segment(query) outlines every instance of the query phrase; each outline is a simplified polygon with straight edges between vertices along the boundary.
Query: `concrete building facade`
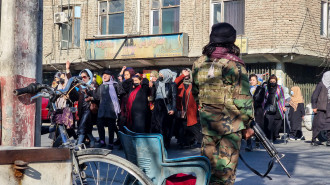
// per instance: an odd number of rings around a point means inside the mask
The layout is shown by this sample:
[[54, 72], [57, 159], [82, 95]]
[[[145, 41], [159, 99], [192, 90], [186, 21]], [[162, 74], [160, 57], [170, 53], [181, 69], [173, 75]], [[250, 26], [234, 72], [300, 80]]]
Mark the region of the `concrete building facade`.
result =
[[[88, 67], [93, 70], [100, 70], [106, 66], [116, 70], [124, 65], [137, 68], [156, 69], [167, 67], [191, 66], [194, 61], [201, 55], [203, 46], [208, 43], [210, 31], [213, 24], [219, 22], [230, 22], [238, 31], [237, 43], [241, 49], [241, 56], [246, 63], [249, 73], [274, 73], [279, 77], [280, 83], [288, 86], [299, 85], [306, 89], [305, 95], [309, 94], [319, 78], [319, 74], [328, 67], [330, 29], [329, 0], [265, 0], [261, 1], [245, 0], [92, 0], [44, 0], [44, 26], [43, 59], [44, 71], [63, 70], [67, 60], [73, 62], [73, 70], [80, 70]], [[68, 22], [54, 24], [55, 19], [54, 13], [65, 12]], [[165, 53], [170, 52], [176, 42], [178, 42], [181, 48], [180, 52], [172, 53]], [[178, 40], [170, 45], [171, 38], [177, 36]], [[149, 44], [155, 44], [154, 48], [147, 48]]]

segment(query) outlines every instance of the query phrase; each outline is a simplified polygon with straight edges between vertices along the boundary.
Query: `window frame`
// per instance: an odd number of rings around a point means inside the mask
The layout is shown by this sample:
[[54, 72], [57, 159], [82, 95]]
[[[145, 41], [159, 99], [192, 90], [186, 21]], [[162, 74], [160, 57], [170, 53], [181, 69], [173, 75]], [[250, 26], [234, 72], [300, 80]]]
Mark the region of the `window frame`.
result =
[[[221, 6], [221, 15], [220, 13], [221, 19], [220, 17], [221, 21], [219, 22], [225, 22], [225, 2], [238, 1], [239, 0], [235, 0], [210, 0], [210, 12], [209, 16], [210, 14], [209, 21], [209, 28], [211, 32], [212, 26], [215, 24], [213, 23], [214, 17], [214, 5], [216, 4], [220, 4]], [[244, 27], [243, 34], [237, 34], [240, 35], [245, 35], [245, 25]], [[244, 26], [245, 24], [245, 18], [244, 19]], [[246, 2], [244, 2], [244, 5], [246, 5]], [[244, 0], [240, 0], [239, 1], [246, 1]], [[244, 11], [244, 15], [245, 17], [245, 12]]]
[[[320, 36], [323, 38], [330, 38], [330, 0], [321, 0], [320, 5], [321, 9], [320, 13], [321, 11], [320, 22]], [[326, 5], [326, 16], [327, 16], [325, 20], [324, 21], [323, 12], [323, 3], [327, 4]], [[323, 29], [324, 24], [323, 24], [324, 22], [326, 26], [325, 28], [325, 32]]]
[[[180, 9], [181, 5], [181, 0], [180, 0], [180, 4], [178, 5], [163, 6], [163, 1], [165, 0], [159, 0], [159, 7], [157, 8], [153, 8], [152, 5], [152, 0], [150, 0], [150, 13], [149, 17], [150, 19], [149, 28], [150, 34], [163, 34], [163, 25], [162, 27], [163, 22], [162, 18], [164, 9], [179, 8], [179, 28], [178, 32], [172, 32], [175, 33], [179, 33], [180, 31], [180, 23], [181, 13]], [[158, 33], [154, 33], [153, 30], [153, 22], [154, 18], [152, 13], [156, 11], [158, 11], [159, 27]]]
[[[75, 19], [80, 19], [80, 28], [81, 26], [81, 10], [82, 6], [79, 4], [75, 5], [73, 5], [67, 6], [69, 5], [64, 6], [61, 8], [62, 12], [68, 12], [67, 16], [68, 20], [68, 23], [65, 23], [61, 25], [60, 34], [61, 34], [60, 47], [61, 50], [77, 49], [81, 47], [81, 31], [79, 34], [79, 46], [77, 46], [73, 43], [75, 43], [75, 37], [74, 39], [75, 33], [75, 28], [74, 30], [75, 24]], [[66, 25], [71, 27], [71, 45], [69, 41], [69, 40], [63, 40], [63, 25]], [[75, 7], [80, 7], [80, 17], [75, 17]], [[67, 42], [67, 47], [65, 48], [63, 48], [62, 42]], [[70, 40], [70, 35], [68, 35], [68, 37]]]
[[[122, 11], [114, 12], [110, 12], [109, 8], [110, 8], [109, 2], [113, 0], [98, 0], [98, 35], [103, 36], [117, 36], [126, 35], [125, 32], [125, 4], [126, 0], [122, 0], [124, 1], [124, 10]], [[123, 33], [119, 34], [110, 34], [109, 31], [109, 19], [110, 15], [114, 15], [117, 14], [123, 14]], [[106, 15], [106, 34], [102, 34], [101, 25], [102, 24], [101, 20], [101, 16], [103, 16]], [[106, 13], [100, 13], [100, 4], [103, 2], [107, 2], [107, 6], [106, 11], [107, 9]]]

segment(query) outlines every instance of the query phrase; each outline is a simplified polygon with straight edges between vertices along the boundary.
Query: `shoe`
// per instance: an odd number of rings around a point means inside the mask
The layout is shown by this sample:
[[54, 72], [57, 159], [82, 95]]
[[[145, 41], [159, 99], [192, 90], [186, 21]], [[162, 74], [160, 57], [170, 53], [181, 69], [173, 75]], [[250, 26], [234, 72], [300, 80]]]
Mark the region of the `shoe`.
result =
[[327, 141], [326, 144], [326, 146], [330, 146], [330, 141]]
[[106, 147], [106, 143], [102, 140], [101, 139], [97, 147], [98, 148], [105, 148]]
[[107, 147], [107, 149], [112, 150], [113, 150], [114, 146], [113, 144], [109, 144]]
[[301, 140], [305, 140], [305, 137], [303, 136], [299, 139]]
[[318, 146], [319, 145], [316, 141], [312, 141], [311, 144], [313, 146]]
[[294, 137], [292, 136], [291, 136], [288, 138], [292, 141], [298, 140]]

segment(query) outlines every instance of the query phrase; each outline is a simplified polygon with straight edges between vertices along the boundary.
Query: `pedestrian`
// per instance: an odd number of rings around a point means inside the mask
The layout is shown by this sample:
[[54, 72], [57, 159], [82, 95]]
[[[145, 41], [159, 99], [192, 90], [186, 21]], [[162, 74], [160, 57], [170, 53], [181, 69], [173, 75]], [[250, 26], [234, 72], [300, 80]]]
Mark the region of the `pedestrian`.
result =
[[123, 91], [123, 93], [120, 97], [120, 110], [121, 108], [120, 116], [118, 122], [119, 130], [123, 131], [123, 126], [127, 125], [127, 103], [130, 92], [133, 90], [133, 82], [132, 77], [135, 76], [135, 72], [133, 68], [126, 68], [126, 66], [124, 66], [122, 70], [124, 72], [122, 73], [124, 77], [123, 81], [118, 83], [118, 87], [120, 92]]
[[323, 75], [321, 82], [317, 85], [312, 95], [312, 97], [311, 101], [314, 114], [315, 114], [314, 117], [312, 125], [312, 140], [311, 144], [314, 146], [318, 146], [319, 145], [316, 141], [316, 139], [320, 131], [327, 130], [327, 136], [328, 140], [327, 141], [326, 146], [330, 146], [330, 100], [329, 102], [330, 96], [330, 71], [326, 71]]
[[150, 117], [150, 111], [148, 105], [149, 83], [149, 82], [145, 75], [143, 75], [143, 79], [141, 76], [136, 75], [132, 77], [133, 81], [133, 90], [130, 92], [127, 103], [127, 125], [129, 129], [135, 132], [142, 133], [148, 133], [147, 128], [149, 128], [148, 123], [148, 117]]
[[295, 86], [291, 88], [291, 99], [289, 103], [290, 105], [289, 115], [290, 125], [291, 131], [290, 129], [290, 134], [289, 136], [290, 140], [300, 140], [304, 139], [302, 131], [302, 122], [304, 118], [305, 114], [304, 101], [300, 88], [297, 86]]
[[[265, 90], [261, 85], [262, 82], [258, 80], [258, 76], [254, 74], [251, 74], [249, 77], [250, 89], [250, 93], [253, 98], [253, 102], [254, 112], [255, 122], [259, 125], [262, 130], [264, 130], [264, 112], [262, 106], [265, 94]], [[251, 151], [253, 150], [252, 143], [252, 139], [248, 139], [247, 142], [247, 147], [244, 149], [247, 151]], [[260, 146], [259, 142], [256, 142], [256, 147], [259, 148]]]
[[99, 136], [100, 140], [99, 145], [100, 148], [106, 146], [105, 137], [105, 131], [104, 127], [107, 126], [108, 128], [109, 140], [108, 145], [108, 149], [113, 149], [114, 139], [114, 133], [116, 129], [116, 119], [118, 119], [118, 116], [120, 112], [120, 105], [118, 99], [118, 84], [111, 76], [111, 72], [107, 69], [103, 72], [102, 76], [103, 84], [99, 86], [96, 93], [94, 95], [94, 99], [99, 101], [98, 120], [97, 126], [98, 128]]
[[187, 69], [183, 69], [180, 76], [176, 78], [175, 82], [178, 88], [177, 99], [176, 125], [178, 125], [179, 134], [178, 135], [178, 142], [181, 148], [188, 146], [192, 146], [201, 140], [201, 134], [200, 130], [201, 130], [200, 124], [198, 124], [197, 117], [197, 105], [192, 93], [191, 94], [192, 88], [192, 74], [190, 68], [185, 68]]
[[[89, 139], [90, 143], [90, 147], [94, 147], [95, 145], [95, 139], [92, 134], [92, 130], [93, 126], [91, 118], [91, 112], [90, 105], [91, 107], [91, 102], [93, 99], [94, 90], [90, 89], [86, 86], [80, 85], [79, 90], [78, 111], [79, 122], [77, 132], [78, 136], [77, 145], [82, 144], [85, 140], [86, 135]], [[91, 85], [93, 80], [93, 76], [92, 72], [88, 69], [85, 69], [81, 71], [79, 75], [86, 84]]]
[[172, 130], [174, 118], [174, 114], [176, 110], [176, 105], [177, 87], [173, 80], [176, 78], [176, 73], [171, 71], [170, 69], [163, 69], [159, 71], [159, 78], [154, 84], [153, 91], [152, 89], [154, 100], [154, 109], [152, 113], [151, 130], [152, 133], [161, 133], [164, 138], [164, 143], [166, 148], [170, 147], [170, 143], [172, 135]]
[[265, 96], [263, 104], [265, 117], [264, 115], [264, 125], [265, 133], [268, 139], [272, 142], [276, 141], [277, 138], [280, 138], [279, 133], [284, 117], [284, 112], [286, 111], [284, 94], [282, 86], [277, 84], [278, 80], [275, 75], [271, 75], [269, 78], [267, 85], [265, 87]]
[[224, 184], [229, 185], [234, 184], [235, 180], [242, 136], [247, 139], [253, 134], [253, 130], [249, 128], [253, 118], [252, 98], [249, 92], [249, 82], [244, 62], [239, 57], [240, 50], [234, 43], [236, 39], [236, 31], [233, 26], [227, 23], [219, 23], [212, 26], [212, 30], [210, 36], [210, 42], [203, 48], [203, 55], [193, 64], [193, 94], [200, 107], [199, 111], [203, 134], [204, 134], [201, 153], [211, 161], [212, 170], [211, 174], [210, 185], [215, 185]]
[[[50, 133], [49, 138], [54, 139], [54, 137], [58, 138], [58, 133], [60, 132], [53, 133], [56, 129], [56, 124], [57, 124], [61, 122], [67, 127], [65, 127], [69, 137], [74, 137], [72, 138], [77, 139], [77, 136], [75, 131], [74, 130], [74, 121], [73, 116], [71, 111], [69, 111], [69, 107], [73, 107], [73, 102], [77, 100], [79, 95], [78, 95], [77, 91], [71, 91], [68, 97], [66, 96], [62, 96], [56, 100], [55, 104], [56, 108], [56, 112], [53, 116], [51, 125], [49, 127], [45, 126], [42, 126], [41, 130], [42, 134]], [[67, 85], [68, 80], [72, 77], [70, 70], [71, 63], [68, 60], [66, 63], [66, 69], [65, 73], [59, 72], [55, 73], [54, 80], [55, 84], [51, 86], [56, 90], [64, 90], [68, 84]], [[58, 145], [60, 141], [56, 139], [54, 144], [53, 142], [53, 146], [57, 146]], [[66, 115], [65, 120], [61, 119], [63, 116], [61, 115]], [[49, 109], [51, 105], [49, 100], [49, 104], [47, 106]]]

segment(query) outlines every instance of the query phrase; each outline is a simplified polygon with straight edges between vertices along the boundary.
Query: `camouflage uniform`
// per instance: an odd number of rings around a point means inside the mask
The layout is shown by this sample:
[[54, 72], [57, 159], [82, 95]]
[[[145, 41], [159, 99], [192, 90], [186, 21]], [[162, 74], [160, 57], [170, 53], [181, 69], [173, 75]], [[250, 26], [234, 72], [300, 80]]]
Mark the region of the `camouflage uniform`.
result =
[[253, 118], [252, 98], [249, 92], [249, 83], [247, 73], [245, 68], [242, 64], [226, 59], [217, 59], [213, 62], [214, 70], [214, 77], [209, 77], [208, 72], [212, 64], [208, 57], [203, 56], [193, 64], [193, 94], [200, 107], [200, 121], [202, 125], [202, 129], [204, 136], [202, 150], [202, 154], [210, 159], [212, 167], [212, 174], [210, 184], [233, 184], [235, 180], [235, 175], [239, 154], [242, 135], [241, 130], [249, 127], [249, 123]]

